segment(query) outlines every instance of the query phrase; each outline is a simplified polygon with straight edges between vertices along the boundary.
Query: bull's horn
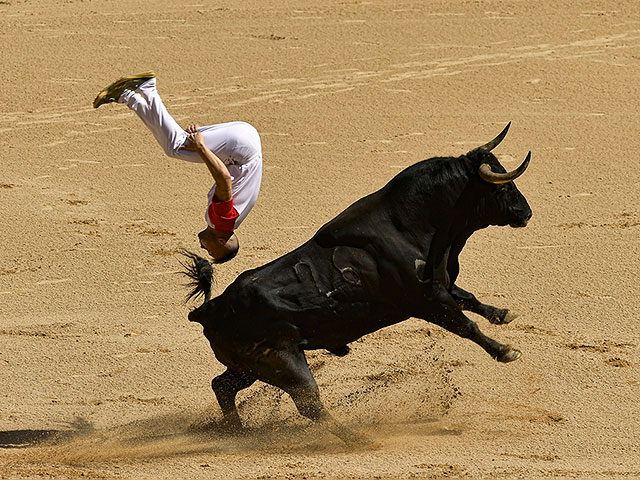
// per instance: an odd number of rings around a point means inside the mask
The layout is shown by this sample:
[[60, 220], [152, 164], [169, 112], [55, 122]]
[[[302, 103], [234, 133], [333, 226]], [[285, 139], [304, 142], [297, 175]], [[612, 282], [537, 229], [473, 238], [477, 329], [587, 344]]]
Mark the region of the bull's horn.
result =
[[524, 173], [530, 163], [531, 153], [530, 151], [522, 164], [516, 169], [510, 172], [504, 173], [496, 173], [492, 171], [490, 165], [485, 163], [478, 168], [478, 174], [486, 182], [494, 184], [500, 184], [507, 183], [514, 180]]
[[508, 131], [511, 124], [511, 122], [509, 122], [499, 135], [489, 142], [477, 148], [480, 149], [484, 149], [488, 151], [490, 151], [494, 149], [497, 145], [499, 145], [506, 135]]

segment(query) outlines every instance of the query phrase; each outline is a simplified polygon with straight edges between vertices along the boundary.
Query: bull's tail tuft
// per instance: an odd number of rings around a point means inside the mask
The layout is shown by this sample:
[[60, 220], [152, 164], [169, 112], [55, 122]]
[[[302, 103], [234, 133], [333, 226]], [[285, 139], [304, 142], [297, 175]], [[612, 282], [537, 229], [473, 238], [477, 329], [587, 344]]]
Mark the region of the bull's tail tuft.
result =
[[207, 260], [191, 252], [185, 250], [181, 253], [192, 262], [180, 262], [184, 269], [182, 273], [192, 280], [187, 285], [193, 290], [188, 294], [186, 300], [187, 302], [193, 298], [197, 298], [203, 294], [205, 303], [210, 299], [213, 276], [213, 269], [211, 263]]

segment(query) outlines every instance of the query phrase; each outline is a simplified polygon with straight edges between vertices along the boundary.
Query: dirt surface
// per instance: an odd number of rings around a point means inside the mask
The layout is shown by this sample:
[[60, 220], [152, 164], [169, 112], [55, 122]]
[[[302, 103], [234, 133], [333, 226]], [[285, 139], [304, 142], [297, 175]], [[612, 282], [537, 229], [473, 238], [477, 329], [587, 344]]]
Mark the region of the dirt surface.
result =
[[[170, 0], [7, 0], [0, 3], [0, 411], [0, 478], [285, 478], [292, 479], [339, 478], [640, 478], [640, 336], [637, 317], [640, 214], [639, 189], [640, 8], [637, 1], [511, 1], [507, 0], [387, 1], [222, 1], [180, 5]], [[159, 91], [180, 124], [246, 120], [258, 128], [263, 142], [264, 178], [258, 203], [238, 232], [243, 246], [237, 259], [216, 269], [216, 295], [243, 270], [261, 265], [306, 241], [319, 227], [357, 199], [381, 187], [403, 168], [430, 156], [462, 154], [492, 138], [511, 120], [511, 132], [495, 152], [506, 168], [513, 168], [532, 150], [531, 167], [517, 182], [535, 213], [527, 229], [491, 228], [474, 234], [462, 255], [460, 283], [482, 300], [521, 313], [514, 323], [497, 327], [470, 313], [487, 335], [522, 349], [522, 359], [507, 365], [496, 363], [478, 346], [421, 321], [411, 320], [360, 339], [344, 359], [313, 351], [308, 356], [326, 405], [340, 421], [375, 438], [377, 447], [351, 448], [298, 416], [289, 397], [260, 383], [239, 395], [246, 435], [196, 434], [189, 428], [221, 415], [210, 390], [210, 378], [222, 372], [198, 326], [187, 321], [185, 278], [178, 274], [181, 248], [197, 251], [210, 179], [205, 167], [165, 157], [144, 125], [123, 105], [90, 106], [98, 91], [121, 75], [156, 69]], [[57, 444], [25, 445], [57, 435]]]

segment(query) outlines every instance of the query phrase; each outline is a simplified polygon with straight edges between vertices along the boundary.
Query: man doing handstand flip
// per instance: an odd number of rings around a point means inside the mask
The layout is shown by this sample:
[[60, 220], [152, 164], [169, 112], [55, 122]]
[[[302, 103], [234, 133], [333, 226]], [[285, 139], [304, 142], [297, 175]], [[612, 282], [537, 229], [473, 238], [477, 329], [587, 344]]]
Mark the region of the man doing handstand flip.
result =
[[215, 182], [208, 195], [208, 204], [205, 216], [207, 227], [198, 234], [201, 246], [208, 251], [216, 263], [226, 262], [236, 256], [240, 244], [234, 231], [246, 217], [257, 200], [262, 176], [262, 161], [261, 142], [257, 130], [248, 123], [236, 121], [201, 127], [195, 123], [183, 130], [168, 112], [157, 91], [155, 72], [147, 72], [123, 77], [102, 90], [93, 102], [94, 109], [109, 102], [124, 103], [139, 116], [168, 156], [193, 162], [205, 162]]

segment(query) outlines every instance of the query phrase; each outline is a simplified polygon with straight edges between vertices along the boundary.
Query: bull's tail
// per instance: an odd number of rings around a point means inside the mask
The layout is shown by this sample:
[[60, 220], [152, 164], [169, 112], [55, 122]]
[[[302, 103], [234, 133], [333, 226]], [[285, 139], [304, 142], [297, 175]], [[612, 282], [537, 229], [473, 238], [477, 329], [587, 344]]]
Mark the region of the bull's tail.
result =
[[204, 296], [204, 303], [210, 300], [213, 277], [213, 270], [209, 261], [193, 253], [184, 250], [183, 253], [191, 262], [180, 263], [184, 268], [183, 274], [192, 280], [186, 285], [192, 288], [191, 292], [187, 296], [186, 301], [203, 296]]

